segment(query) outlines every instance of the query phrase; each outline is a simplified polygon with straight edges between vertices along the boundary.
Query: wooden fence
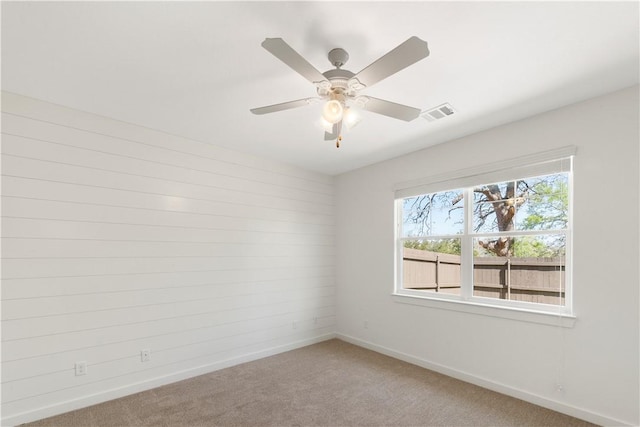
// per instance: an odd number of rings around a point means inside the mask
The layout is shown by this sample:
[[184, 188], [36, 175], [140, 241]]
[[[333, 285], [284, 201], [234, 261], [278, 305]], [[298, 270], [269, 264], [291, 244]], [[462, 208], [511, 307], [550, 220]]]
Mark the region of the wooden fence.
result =
[[[485, 297], [559, 305], [564, 304], [565, 290], [565, 264], [563, 258], [516, 258], [494, 257], [474, 257], [474, 295]], [[425, 290], [444, 293], [459, 294], [461, 277], [460, 256], [413, 249], [404, 248], [403, 265], [404, 288]]]

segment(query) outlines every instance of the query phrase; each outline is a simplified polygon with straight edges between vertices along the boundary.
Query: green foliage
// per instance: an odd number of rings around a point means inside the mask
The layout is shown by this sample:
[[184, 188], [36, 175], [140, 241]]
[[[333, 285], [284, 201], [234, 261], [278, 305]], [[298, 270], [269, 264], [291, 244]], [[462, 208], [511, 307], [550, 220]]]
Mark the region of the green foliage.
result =
[[552, 238], [545, 239], [537, 238], [533, 236], [524, 236], [514, 239], [512, 246], [513, 252], [513, 256], [518, 257], [532, 257], [536, 258], [549, 257], [555, 257], [564, 255], [564, 240]]
[[[566, 228], [568, 221], [568, 183], [564, 175], [552, 175], [531, 185], [531, 192], [526, 204], [526, 215], [520, 226], [524, 230], [549, 230]], [[563, 236], [534, 237], [526, 236], [514, 239], [513, 248], [513, 255], [517, 257], [555, 257], [564, 255], [565, 240]]]
[[527, 201], [526, 206], [527, 217], [522, 221], [521, 228], [528, 230], [562, 229], [566, 228], [568, 220], [568, 183], [563, 175], [553, 175], [532, 185], [530, 194]]
[[420, 240], [404, 241], [404, 247], [412, 249], [416, 249], [434, 252], [450, 254], [456, 255], [460, 255], [461, 251], [461, 243], [460, 239], [442, 239], [440, 240]]

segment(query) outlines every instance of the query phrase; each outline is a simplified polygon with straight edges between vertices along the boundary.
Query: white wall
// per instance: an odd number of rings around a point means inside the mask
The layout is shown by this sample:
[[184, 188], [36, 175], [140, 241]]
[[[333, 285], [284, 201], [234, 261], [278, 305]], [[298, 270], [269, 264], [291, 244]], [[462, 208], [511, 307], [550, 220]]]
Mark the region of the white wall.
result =
[[[442, 371], [497, 390], [600, 423], [639, 425], [639, 260], [638, 86], [543, 114], [341, 175], [336, 180], [338, 335], [353, 342]], [[393, 302], [390, 295], [393, 289], [394, 229], [393, 186], [397, 183], [543, 151], [574, 144], [579, 148], [575, 159], [574, 278], [574, 301], [577, 320], [572, 329]], [[561, 383], [565, 390], [556, 391], [556, 383]]]
[[[3, 92], [2, 103], [2, 406], [3, 426], [28, 421], [331, 337], [335, 329], [334, 237], [334, 206], [332, 178], [178, 137]], [[88, 362], [87, 376], [74, 376], [75, 361]], [[140, 349], [151, 349], [152, 362], [141, 363]]]

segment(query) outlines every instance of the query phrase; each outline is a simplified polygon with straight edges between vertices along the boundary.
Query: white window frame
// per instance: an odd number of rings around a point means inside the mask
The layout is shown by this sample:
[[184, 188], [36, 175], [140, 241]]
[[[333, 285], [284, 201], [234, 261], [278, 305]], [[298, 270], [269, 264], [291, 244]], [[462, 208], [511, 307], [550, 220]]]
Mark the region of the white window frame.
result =
[[[572, 258], [573, 174], [573, 158], [577, 150], [573, 145], [553, 150], [435, 176], [398, 184], [394, 187], [395, 229], [395, 280], [393, 299], [398, 302], [454, 310], [554, 325], [573, 327], [575, 319], [573, 303]], [[472, 186], [545, 175], [560, 172], [569, 172], [569, 207], [567, 228], [560, 231], [550, 229], [549, 233], [560, 233], [566, 235], [565, 282], [565, 304], [561, 306], [473, 296], [473, 238], [478, 237], [472, 231], [473, 204], [469, 202], [473, 200]], [[461, 286], [459, 295], [407, 289], [403, 289], [403, 248], [406, 238], [402, 238], [402, 200], [408, 197], [463, 188], [465, 192], [465, 232], [462, 236], [461, 271]], [[512, 232], [488, 233], [477, 234], [485, 237], [493, 234], [508, 235], [527, 235], [528, 231], [516, 231]], [[424, 239], [452, 238], [450, 236], [429, 236]]]

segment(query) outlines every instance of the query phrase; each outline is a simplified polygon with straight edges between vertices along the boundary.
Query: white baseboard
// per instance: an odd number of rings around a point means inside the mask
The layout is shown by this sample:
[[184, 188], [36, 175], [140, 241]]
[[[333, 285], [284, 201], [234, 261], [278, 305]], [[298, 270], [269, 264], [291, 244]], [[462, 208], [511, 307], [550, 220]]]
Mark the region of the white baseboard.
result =
[[336, 338], [367, 349], [452, 377], [499, 393], [520, 399], [530, 403], [603, 426], [632, 426], [632, 424], [560, 402], [535, 394], [480, 377], [420, 358], [344, 334], [336, 333]]
[[168, 384], [205, 374], [229, 367], [263, 358], [331, 339], [337, 336], [331, 333], [307, 339], [293, 342], [288, 344], [269, 348], [230, 359], [220, 361], [180, 371], [167, 375], [123, 386], [80, 398], [62, 402], [13, 415], [2, 418], [1, 425], [6, 427], [34, 421], [115, 399]]

